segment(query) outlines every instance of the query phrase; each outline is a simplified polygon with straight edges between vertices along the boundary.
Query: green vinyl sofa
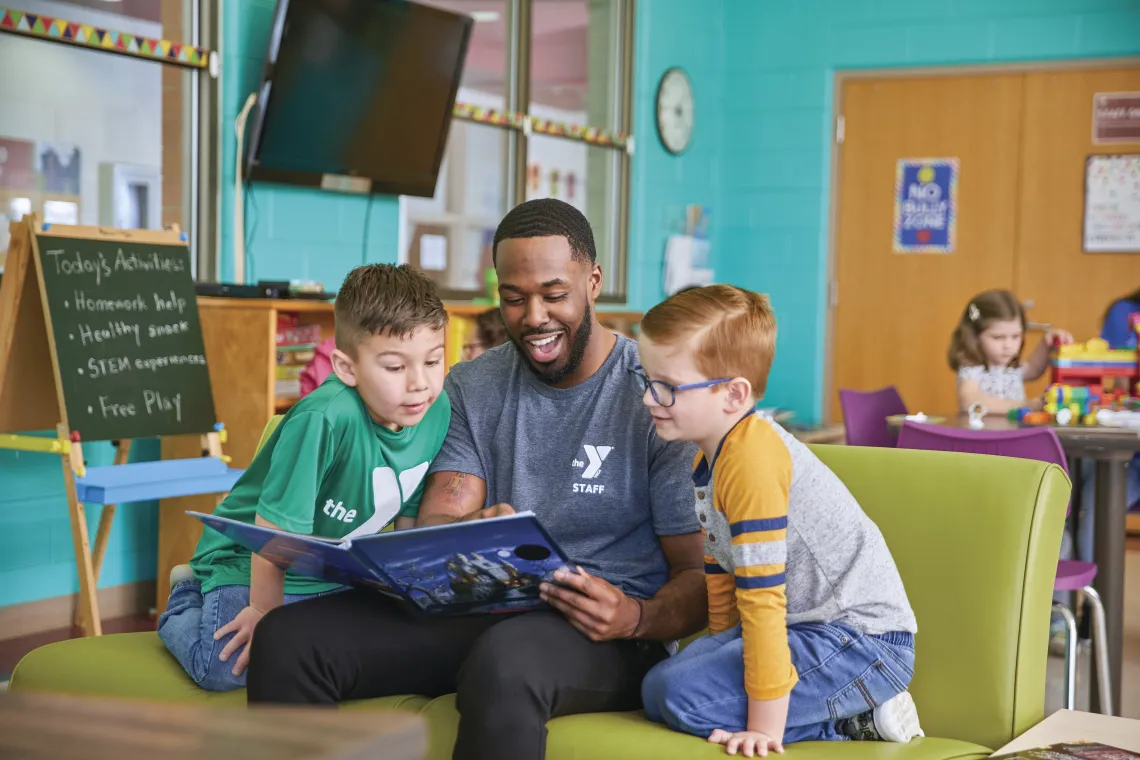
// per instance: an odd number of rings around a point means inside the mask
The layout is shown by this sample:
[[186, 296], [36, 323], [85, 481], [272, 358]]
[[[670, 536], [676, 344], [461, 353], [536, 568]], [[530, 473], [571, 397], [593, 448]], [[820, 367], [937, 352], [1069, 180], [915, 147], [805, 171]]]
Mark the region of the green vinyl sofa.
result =
[[[794, 760], [834, 757], [843, 760], [931, 760], [984, 757], [1043, 719], [1048, 630], [1052, 591], [1070, 482], [1061, 468], [1033, 461], [966, 454], [818, 445], [813, 449], [844, 481], [883, 532], [897, 562], [918, 620], [916, 673], [911, 688], [926, 736], [906, 745], [868, 742], [791, 744], [786, 755]], [[152, 632], [68, 640], [39, 648], [21, 659], [11, 678], [12, 692], [53, 692], [245, 708], [245, 692], [211, 693], [198, 690]], [[697, 760], [724, 757], [723, 748], [648, 722], [640, 712], [577, 715], [551, 720], [546, 755], [551, 760]], [[428, 725], [431, 760], [450, 758], [458, 721], [453, 694], [436, 699], [407, 695], [345, 704], [348, 709], [382, 708], [419, 711]]]

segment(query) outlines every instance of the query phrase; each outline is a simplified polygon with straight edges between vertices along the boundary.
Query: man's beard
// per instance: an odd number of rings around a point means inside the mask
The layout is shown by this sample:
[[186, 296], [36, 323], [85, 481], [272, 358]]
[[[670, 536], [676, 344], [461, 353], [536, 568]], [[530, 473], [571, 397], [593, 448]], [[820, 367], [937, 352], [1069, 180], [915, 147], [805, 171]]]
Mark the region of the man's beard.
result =
[[[518, 351], [523, 354], [527, 365], [542, 383], [553, 386], [560, 383], [579, 369], [584, 359], [584, 354], [592, 333], [592, 310], [587, 300], [582, 321], [576, 331], [568, 335], [569, 345], [569, 355], [566, 362], [560, 366], [536, 366], [522, 340], [511, 339]], [[541, 334], [542, 331], [532, 331], [526, 334]]]

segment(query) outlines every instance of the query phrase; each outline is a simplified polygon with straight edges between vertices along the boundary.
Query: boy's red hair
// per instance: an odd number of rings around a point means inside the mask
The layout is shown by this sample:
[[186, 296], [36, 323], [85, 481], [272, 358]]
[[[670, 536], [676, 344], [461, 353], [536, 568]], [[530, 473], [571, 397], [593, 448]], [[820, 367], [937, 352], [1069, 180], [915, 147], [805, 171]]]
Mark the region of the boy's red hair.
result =
[[640, 331], [653, 342], [675, 346], [697, 335], [693, 359], [697, 368], [710, 379], [743, 377], [751, 383], [754, 399], [763, 398], [774, 356], [777, 331], [776, 319], [767, 296], [730, 285], [712, 285], [682, 291], [650, 309], [642, 319]]

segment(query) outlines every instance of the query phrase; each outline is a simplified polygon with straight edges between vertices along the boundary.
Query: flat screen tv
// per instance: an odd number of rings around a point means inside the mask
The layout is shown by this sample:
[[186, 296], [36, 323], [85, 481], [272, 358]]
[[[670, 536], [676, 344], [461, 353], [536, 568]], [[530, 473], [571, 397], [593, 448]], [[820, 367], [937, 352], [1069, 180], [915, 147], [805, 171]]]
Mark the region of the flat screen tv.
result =
[[251, 180], [304, 185], [351, 192], [401, 194], [430, 197], [434, 194], [474, 19], [405, 0], [278, 0], [258, 100], [258, 110], [248, 140], [245, 175]]

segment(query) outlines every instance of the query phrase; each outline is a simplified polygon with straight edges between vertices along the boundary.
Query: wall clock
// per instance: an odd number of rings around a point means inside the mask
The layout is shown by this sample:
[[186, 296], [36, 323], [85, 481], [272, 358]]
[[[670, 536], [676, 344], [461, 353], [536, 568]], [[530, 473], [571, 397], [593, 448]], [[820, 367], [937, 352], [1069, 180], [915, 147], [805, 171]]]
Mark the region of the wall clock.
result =
[[691, 82], [686, 72], [677, 66], [667, 70], [662, 76], [657, 91], [656, 121], [659, 138], [666, 150], [675, 155], [684, 152], [690, 144], [694, 127], [694, 98]]

